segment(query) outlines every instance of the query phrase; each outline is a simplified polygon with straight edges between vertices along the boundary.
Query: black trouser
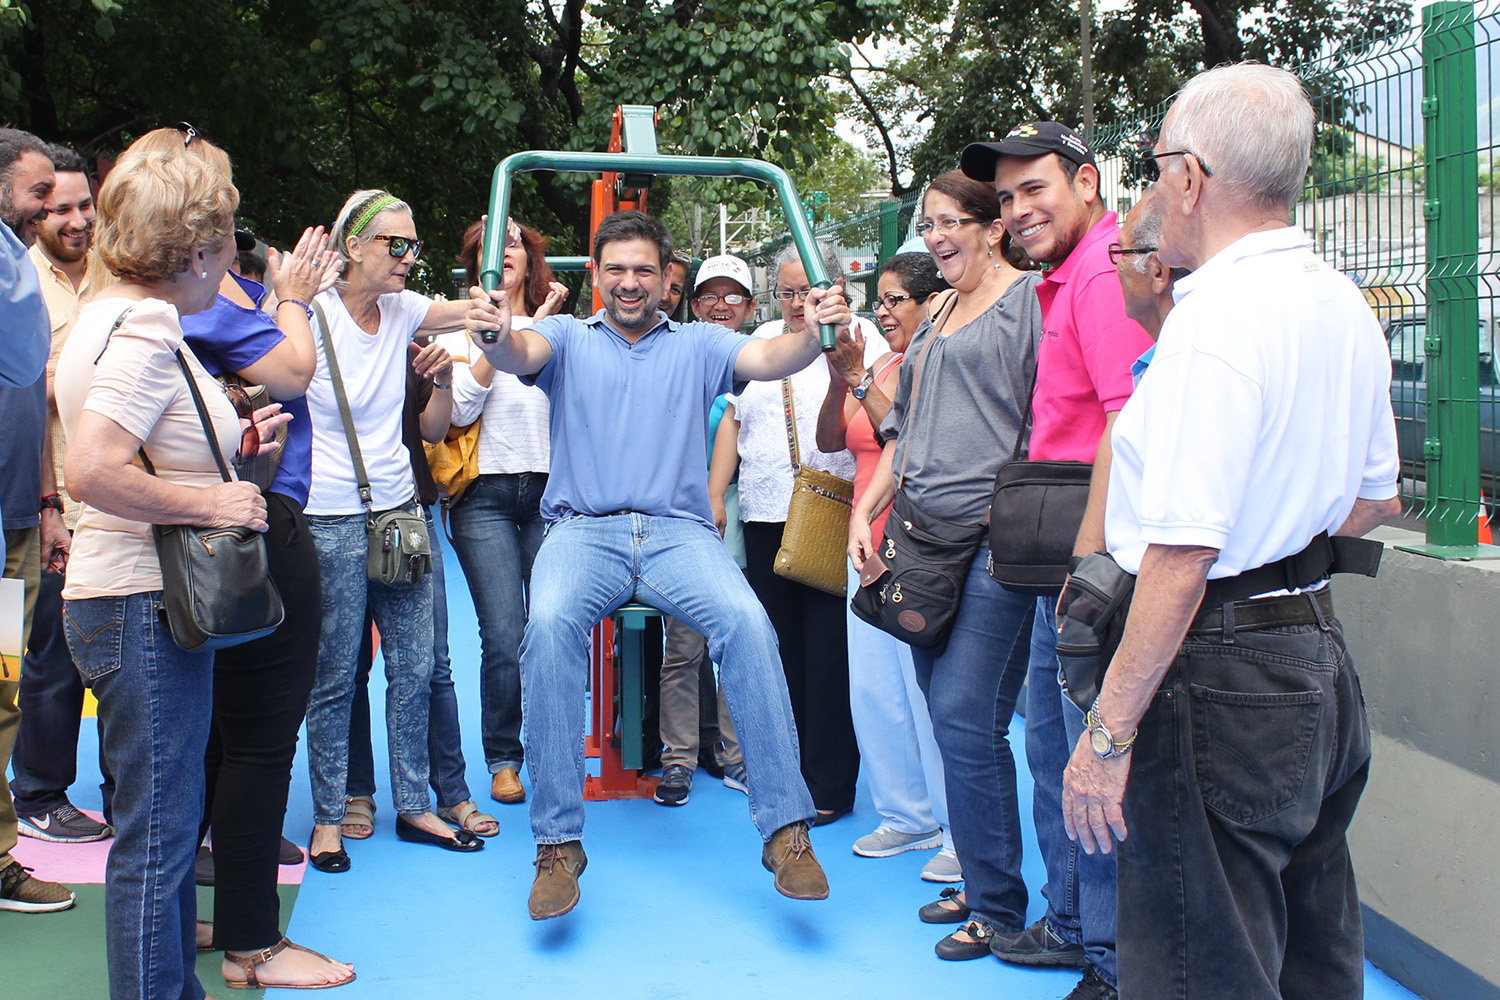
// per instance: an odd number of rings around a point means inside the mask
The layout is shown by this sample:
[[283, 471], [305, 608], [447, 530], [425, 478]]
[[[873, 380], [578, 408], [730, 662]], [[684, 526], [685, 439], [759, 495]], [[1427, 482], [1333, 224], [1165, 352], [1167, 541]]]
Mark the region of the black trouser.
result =
[[781, 543], [784, 523], [744, 522], [748, 581], [765, 609], [776, 632], [799, 740], [802, 774], [818, 810], [845, 811], [853, 808], [859, 758], [850, 707], [845, 599], [774, 574], [774, 560]]
[[[63, 575], [44, 571], [38, 588], [32, 630], [22, 672], [18, 700], [22, 719], [12, 760], [14, 778], [10, 785], [18, 814], [41, 815], [69, 802], [68, 791], [77, 778], [77, 746], [85, 688], [67, 645], [63, 627], [62, 602]], [[108, 820], [112, 811], [113, 781], [104, 765], [101, 746], [100, 757], [104, 811]]]
[[278, 854], [293, 760], [316, 671], [322, 614], [318, 553], [301, 508], [292, 500], [273, 492], [266, 495], [269, 527], [265, 535], [271, 576], [281, 595], [287, 614], [281, 627], [265, 638], [218, 651], [214, 664], [214, 713], [206, 757], [206, 813], [212, 824], [215, 866], [214, 939], [217, 948], [248, 952], [269, 947], [279, 940]]
[[1118, 955], [1121, 1000], [1188, 997], [1199, 1000], [1356, 1000], [1363, 996], [1363, 934], [1346, 833], [1368, 774], [1371, 741], [1360, 687], [1337, 620], [1324, 617], [1323, 624], [1288, 625], [1256, 631], [1190, 632], [1139, 726], [1124, 803], [1128, 837], [1120, 847]]

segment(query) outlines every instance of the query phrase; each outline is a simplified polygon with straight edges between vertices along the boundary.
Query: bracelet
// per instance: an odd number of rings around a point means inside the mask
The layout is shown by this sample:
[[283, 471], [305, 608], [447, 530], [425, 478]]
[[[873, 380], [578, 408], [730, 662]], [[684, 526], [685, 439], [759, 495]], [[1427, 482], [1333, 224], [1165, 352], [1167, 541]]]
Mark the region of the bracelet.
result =
[[60, 514], [64, 513], [64, 508], [60, 493], [55, 492], [40, 498], [39, 513], [45, 511], [49, 508], [55, 510]]
[[297, 299], [286, 298], [288, 299], [280, 299], [277, 306], [278, 310], [282, 305], [289, 304], [294, 304], [300, 306], [305, 312], [310, 323], [314, 314], [314, 312], [311, 306], [307, 303]]
[[452, 386], [451, 384], [444, 384], [433, 381], [433, 389], [446, 390], [451, 390]]

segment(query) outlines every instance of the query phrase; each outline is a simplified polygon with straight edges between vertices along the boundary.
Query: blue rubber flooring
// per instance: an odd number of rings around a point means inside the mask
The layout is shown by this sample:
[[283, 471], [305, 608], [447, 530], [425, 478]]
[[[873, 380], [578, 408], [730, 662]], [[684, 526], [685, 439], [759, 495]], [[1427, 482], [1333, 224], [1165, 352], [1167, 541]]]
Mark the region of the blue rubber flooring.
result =
[[[941, 888], [918, 879], [929, 852], [911, 852], [888, 859], [857, 858], [849, 846], [878, 822], [863, 786], [854, 813], [811, 834], [832, 886], [828, 901], [797, 902], [779, 896], [760, 862], [760, 844], [745, 797], [699, 771], [688, 805], [673, 809], [647, 800], [589, 803], [584, 843], [589, 857], [577, 909], [562, 918], [534, 923], [525, 912], [535, 855], [525, 806], [501, 806], [488, 798], [488, 778], [478, 746], [478, 626], [457, 567], [450, 580], [450, 638], [474, 799], [501, 820], [501, 832], [477, 855], [459, 855], [395, 839], [381, 726], [377, 722], [376, 757], [381, 791], [373, 838], [345, 843], [354, 863], [351, 872], [332, 876], [309, 869], [288, 928], [290, 939], [355, 964], [359, 979], [328, 997], [417, 1000], [499, 996], [519, 1000], [601, 997], [629, 1000], [760, 1000], [773, 997], [1059, 1000], [1078, 981], [1075, 972], [1016, 969], [989, 958], [960, 963], [942, 962], [931, 950], [945, 929], [919, 923], [915, 911]], [[1031, 920], [1042, 914], [1044, 873], [1035, 847], [1020, 717], [1011, 730], [1020, 776]], [[311, 813], [304, 749], [298, 756], [285, 830], [305, 846]], [[1375, 1000], [1415, 996], [1369, 965], [1365, 997]], [[80, 749], [79, 805], [87, 806], [95, 749], [88, 725]], [[374, 718], [383, 719], [382, 684], [371, 687]], [[288, 999], [309, 994], [269, 989], [265, 996]], [[222, 982], [204, 979], [210, 993], [224, 998]]]

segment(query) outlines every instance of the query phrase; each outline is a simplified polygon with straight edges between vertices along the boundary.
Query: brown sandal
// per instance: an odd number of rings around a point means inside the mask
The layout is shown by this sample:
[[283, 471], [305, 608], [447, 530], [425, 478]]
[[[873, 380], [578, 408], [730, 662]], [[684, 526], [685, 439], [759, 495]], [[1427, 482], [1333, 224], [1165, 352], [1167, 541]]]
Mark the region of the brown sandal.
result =
[[197, 928], [201, 928], [206, 927], [210, 929], [209, 941], [206, 945], [202, 944], [195, 945], [197, 953], [208, 953], [217, 950], [213, 945], [212, 936], [212, 929], [213, 925], [211, 921], [197, 920], [196, 923]]
[[[479, 808], [471, 801], [465, 801], [452, 808], [439, 808], [435, 811], [437, 816], [445, 821], [480, 837], [495, 837], [499, 831], [499, 821], [494, 816], [480, 812]], [[487, 824], [491, 827], [487, 832], [478, 828]], [[462, 808], [468, 806], [467, 811]]]
[[355, 980], [358, 976], [351, 971], [346, 978], [327, 983], [300, 985], [278, 984], [260, 984], [256, 974], [256, 969], [287, 949], [301, 951], [315, 956], [331, 964], [341, 964], [320, 953], [296, 944], [284, 937], [270, 948], [244, 956], [238, 956], [225, 951], [225, 959], [241, 967], [248, 977], [244, 982], [225, 979], [226, 987], [233, 989], [259, 989], [266, 988], [289, 989], [318, 989], [342, 986]]
[[341, 836], [353, 840], [368, 839], [374, 834], [374, 814], [376, 810], [376, 804], [373, 798], [368, 796], [353, 796], [347, 798], [345, 815], [339, 822]]

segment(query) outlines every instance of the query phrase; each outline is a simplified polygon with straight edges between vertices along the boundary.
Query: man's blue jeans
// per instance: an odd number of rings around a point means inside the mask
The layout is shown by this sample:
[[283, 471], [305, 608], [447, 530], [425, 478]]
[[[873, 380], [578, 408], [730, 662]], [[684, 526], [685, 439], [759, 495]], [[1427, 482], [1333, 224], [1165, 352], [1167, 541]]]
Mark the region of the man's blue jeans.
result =
[[194, 864], [204, 800], [204, 757], [212, 711], [213, 652], [184, 652], [170, 637], [155, 606], [162, 593], [156, 592], [64, 602], [65, 631], [74, 660], [98, 699], [104, 758], [118, 785], [112, 804], [115, 835], [106, 866], [105, 926], [111, 1000], [201, 1000], [205, 993], [195, 974], [196, 894]]
[[1115, 941], [1117, 913], [1116, 854], [1086, 854], [1066, 836], [1061, 809], [1063, 772], [1086, 726], [1084, 714], [1062, 690], [1057, 652], [1056, 597], [1039, 597], [1032, 633], [1026, 712], [1026, 752], [1033, 779], [1033, 813], [1038, 842], [1046, 867], [1047, 881], [1043, 891], [1049, 902], [1046, 917], [1055, 932], [1066, 941], [1083, 944], [1087, 961], [1112, 985], [1118, 982]]
[[425, 576], [418, 584], [390, 586], [368, 580], [366, 517], [362, 515], [308, 515], [307, 519], [318, 549], [324, 606], [317, 676], [309, 702], [307, 722], [314, 822], [323, 825], [337, 824], [344, 815], [349, 763], [350, 723], [355, 684], [355, 671], [367, 604], [380, 631], [387, 679], [386, 711], [393, 799], [398, 814], [408, 815], [430, 811], [428, 736], [430, 685], [433, 669], [434, 626], [431, 576]]
[[800, 773], [798, 739], [771, 623], [716, 531], [704, 523], [682, 518], [626, 513], [600, 517], [574, 515], [551, 525], [534, 564], [531, 612], [521, 649], [521, 675], [527, 761], [534, 787], [530, 810], [534, 839], [541, 844], [581, 840], [583, 824], [585, 697], [590, 629], [605, 616], [633, 599], [657, 608], [706, 636], [713, 659], [720, 664], [722, 685], [744, 753], [752, 818], [764, 841], [789, 822], [813, 820], [815, 807]]
[[525, 626], [532, 568], [545, 531], [539, 507], [548, 476], [544, 473], [522, 473], [509, 475], [489, 474], [476, 478], [450, 512], [453, 547], [464, 570], [479, 622], [481, 645], [480, 693], [481, 711], [481, 743], [488, 769], [492, 774], [506, 767], [519, 770], [523, 761], [519, 651]]
[[941, 655], [914, 646], [912, 656], [918, 682], [926, 696], [935, 738], [942, 756], [952, 839], [965, 879], [965, 900], [975, 915], [999, 931], [1012, 932], [1024, 928], [1028, 896], [1021, 874], [1022, 842], [1014, 758], [1008, 740], [1008, 729], [1026, 672], [1035, 598], [1005, 590], [987, 574], [988, 545], [981, 546], [971, 568], [952, 632]]

